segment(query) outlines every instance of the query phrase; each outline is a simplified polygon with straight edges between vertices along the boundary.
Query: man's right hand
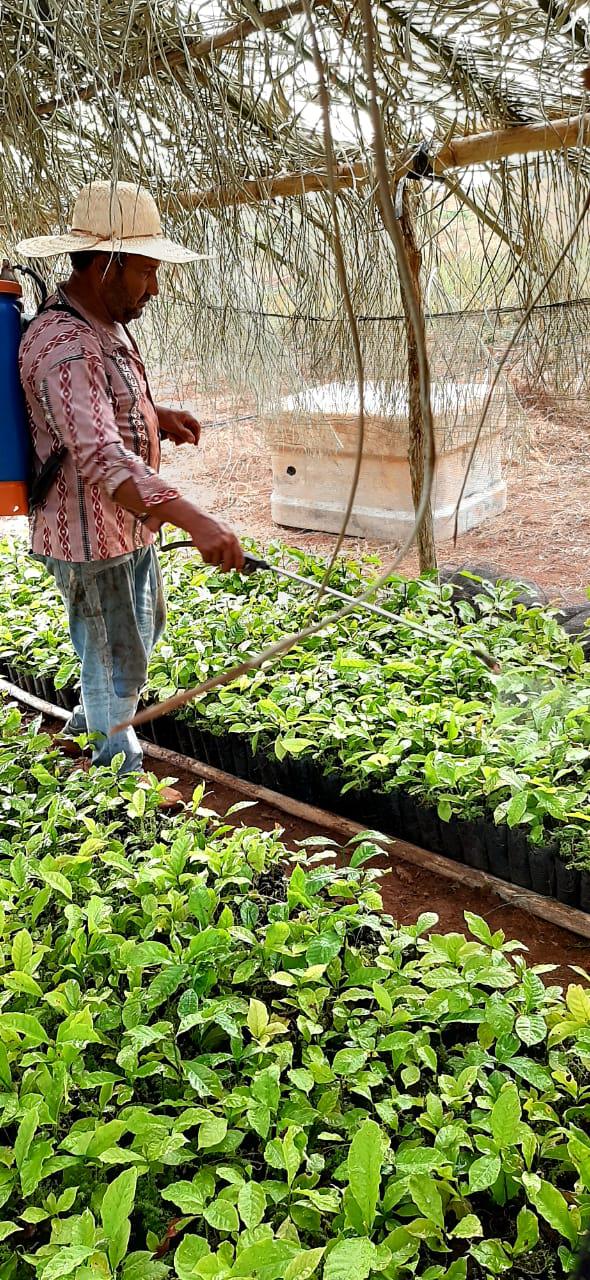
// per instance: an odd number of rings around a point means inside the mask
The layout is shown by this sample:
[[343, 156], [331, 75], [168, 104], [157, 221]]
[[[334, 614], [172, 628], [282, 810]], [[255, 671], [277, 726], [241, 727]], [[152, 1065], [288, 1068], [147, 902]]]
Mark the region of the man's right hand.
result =
[[228, 526], [203, 512], [196, 506], [180, 496], [153, 506], [145, 516], [145, 505], [133, 481], [127, 480], [119, 487], [114, 496], [116, 501], [134, 513], [142, 514], [146, 527], [154, 532], [158, 532], [162, 525], [168, 523], [185, 531], [201, 554], [205, 562], [220, 567], [225, 573], [233, 570], [242, 571], [244, 566], [244, 553], [237, 538]]
[[200, 512], [195, 508], [195, 517], [189, 522], [185, 522], [183, 526], [206, 563], [218, 566], [225, 572], [236, 570], [241, 572], [244, 566], [244, 553], [238, 540], [229, 527], [213, 518]]

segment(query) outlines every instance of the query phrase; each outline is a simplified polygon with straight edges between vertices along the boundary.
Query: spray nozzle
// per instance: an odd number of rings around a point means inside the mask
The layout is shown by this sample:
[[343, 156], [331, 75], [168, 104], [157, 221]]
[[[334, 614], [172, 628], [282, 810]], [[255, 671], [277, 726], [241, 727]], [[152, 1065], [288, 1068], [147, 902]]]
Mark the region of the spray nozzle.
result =
[[479, 659], [480, 659], [492, 674], [500, 674], [502, 669], [499, 660], [483, 648], [478, 647], [474, 647], [474, 652]]

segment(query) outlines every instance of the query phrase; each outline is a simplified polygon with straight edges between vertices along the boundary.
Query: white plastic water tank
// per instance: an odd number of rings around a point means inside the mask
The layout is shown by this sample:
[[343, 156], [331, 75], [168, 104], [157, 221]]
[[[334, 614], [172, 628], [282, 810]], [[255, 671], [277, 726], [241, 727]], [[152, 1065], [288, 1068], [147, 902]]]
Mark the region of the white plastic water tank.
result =
[[[338, 532], [345, 511], [355, 463], [358, 434], [359, 395], [356, 383], [329, 383], [281, 400], [279, 413], [265, 416], [265, 433], [271, 451], [273, 474], [271, 512], [274, 522], [291, 527]], [[348, 534], [396, 541], [405, 538], [414, 521], [408, 457], [408, 394], [403, 384], [366, 383], [364, 396], [365, 428], [363, 459], [354, 510], [347, 529]], [[454, 523], [454, 513], [475, 433], [489, 388], [488, 382], [444, 382], [432, 384], [431, 395], [437, 457], [432, 498], [435, 537], [441, 539], [452, 535]], [[506, 508], [506, 488], [501, 469], [502, 444], [506, 421], [506, 393], [501, 385], [494, 390], [491, 406], [471, 468], [459, 514], [459, 531], [464, 532]]]

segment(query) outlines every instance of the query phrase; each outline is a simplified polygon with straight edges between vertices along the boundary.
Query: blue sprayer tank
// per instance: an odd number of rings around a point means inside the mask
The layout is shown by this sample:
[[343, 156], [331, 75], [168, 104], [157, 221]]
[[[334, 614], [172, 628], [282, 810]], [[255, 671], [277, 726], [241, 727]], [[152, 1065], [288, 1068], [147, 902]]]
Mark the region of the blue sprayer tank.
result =
[[22, 290], [8, 264], [4, 262], [0, 275], [0, 516], [28, 514], [28, 488], [31, 444], [24, 398], [19, 376], [18, 353], [21, 336]]

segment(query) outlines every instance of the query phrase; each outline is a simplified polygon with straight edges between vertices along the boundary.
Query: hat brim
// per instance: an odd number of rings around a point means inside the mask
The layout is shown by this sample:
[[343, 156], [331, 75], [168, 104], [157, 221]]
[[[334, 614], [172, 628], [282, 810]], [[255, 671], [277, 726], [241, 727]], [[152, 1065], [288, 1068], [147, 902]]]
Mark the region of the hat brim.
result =
[[215, 255], [194, 252], [162, 236], [136, 237], [105, 241], [93, 236], [75, 232], [52, 236], [43, 236], [26, 239], [17, 245], [17, 251], [24, 256], [34, 258], [45, 258], [78, 252], [93, 251], [110, 254], [123, 253], [156, 259], [162, 262], [182, 264], [211, 258]]

